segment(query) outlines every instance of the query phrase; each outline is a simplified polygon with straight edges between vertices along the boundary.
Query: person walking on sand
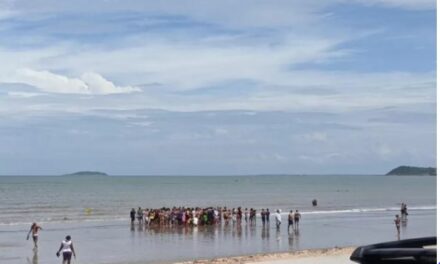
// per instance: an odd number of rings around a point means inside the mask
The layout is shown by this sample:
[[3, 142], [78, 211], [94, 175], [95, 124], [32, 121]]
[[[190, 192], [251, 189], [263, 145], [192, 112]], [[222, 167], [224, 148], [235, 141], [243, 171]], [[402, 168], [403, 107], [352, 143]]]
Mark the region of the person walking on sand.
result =
[[34, 248], [38, 248], [38, 240], [39, 230], [42, 230], [42, 227], [38, 225], [34, 222], [31, 226], [29, 231], [27, 235], [27, 239], [28, 241], [31, 233], [32, 233], [33, 242], [34, 244]]
[[276, 225], [277, 231], [280, 227], [282, 219], [281, 216], [281, 211], [282, 210], [278, 209], [275, 214]]
[[400, 234], [400, 224], [401, 220], [398, 214], [396, 214], [395, 217], [394, 221], [397, 231], [399, 237]]
[[293, 228], [293, 223], [294, 215], [292, 210], [290, 210], [290, 212], [288, 216], [288, 234], [290, 230], [291, 225]]
[[294, 224], [294, 229], [299, 230], [299, 221], [301, 217], [301, 215], [298, 210], [296, 210], [294, 216], [294, 220], [295, 226]]
[[62, 241], [59, 249], [56, 254], [58, 258], [60, 256], [60, 252], [62, 252], [63, 256], [63, 260], [62, 263], [65, 264], [70, 264], [72, 255], [72, 253], [76, 260], [76, 255], [71, 238], [69, 235], [64, 238], [66, 239]]

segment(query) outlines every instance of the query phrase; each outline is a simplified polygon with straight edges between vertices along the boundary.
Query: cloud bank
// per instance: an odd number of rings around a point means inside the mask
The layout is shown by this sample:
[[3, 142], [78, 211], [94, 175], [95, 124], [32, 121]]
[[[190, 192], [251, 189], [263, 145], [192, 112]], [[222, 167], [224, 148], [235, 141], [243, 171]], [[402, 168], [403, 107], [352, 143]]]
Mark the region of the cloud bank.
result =
[[30, 69], [19, 69], [11, 80], [13, 82], [21, 83], [36, 87], [38, 89], [44, 92], [51, 93], [78, 94], [87, 94], [98, 95], [113, 94], [137, 92], [142, 91], [138, 88], [129, 86], [116, 86], [97, 73], [89, 72], [82, 74], [80, 78], [71, 78], [58, 74], [47, 71], [37, 71]]
[[201, 0], [142, 1], [138, 0], [117, 1], [0, 0], [0, 62], [0, 101], [0, 174], [28, 174], [61, 173], [89, 168], [115, 174], [146, 174], [335, 173], [380, 173], [402, 164], [432, 166], [436, 159], [436, 12], [435, 1], [427, 0], [353, 0], [308, 1], [296, 0], [265, 1]]

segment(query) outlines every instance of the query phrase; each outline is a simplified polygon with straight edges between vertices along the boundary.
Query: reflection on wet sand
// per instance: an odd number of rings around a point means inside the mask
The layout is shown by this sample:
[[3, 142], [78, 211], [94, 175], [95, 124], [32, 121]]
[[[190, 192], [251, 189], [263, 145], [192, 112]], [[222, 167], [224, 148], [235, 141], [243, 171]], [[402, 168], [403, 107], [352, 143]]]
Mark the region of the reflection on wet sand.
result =
[[31, 261], [29, 257], [27, 258], [27, 262], [30, 264], [36, 264], [40, 263], [38, 261], [38, 250], [39, 249], [35, 248], [33, 250], [33, 256]]
[[261, 231], [261, 237], [263, 240], [268, 239], [269, 239], [270, 235], [270, 232], [269, 225], [263, 225]]
[[[264, 248], [269, 249], [275, 246], [278, 250], [282, 250], [284, 241], [287, 240], [289, 250], [299, 250], [300, 231], [296, 229], [291, 230], [286, 233], [269, 224], [261, 225], [247, 223], [239, 224], [234, 224], [229, 224], [203, 225], [200, 226], [182, 225], [165, 226], [155, 225], [148, 226], [140, 224], [131, 224], [130, 227], [131, 233], [136, 234], [136, 237], [140, 236], [157, 237], [167, 237], [167, 239], [173, 240], [190, 239], [194, 241], [213, 242], [232, 240], [239, 245], [242, 241], [247, 244], [251, 241], [256, 242], [261, 241], [260, 245]], [[271, 237], [271, 232], [273, 233]]]
[[289, 249], [292, 250], [298, 250], [300, 249], [299, 242], [300, 233], [299, 230], [296, 230], [288, 232], [288, 239]]

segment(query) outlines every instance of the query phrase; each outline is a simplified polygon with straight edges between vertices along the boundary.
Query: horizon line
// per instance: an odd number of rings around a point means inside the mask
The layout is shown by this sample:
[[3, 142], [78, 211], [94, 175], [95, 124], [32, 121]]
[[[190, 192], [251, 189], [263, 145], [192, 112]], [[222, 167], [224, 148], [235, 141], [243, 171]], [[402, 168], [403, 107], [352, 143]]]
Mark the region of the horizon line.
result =
[[[63, 174], [0, 174], [0, 177], [25, 177], [29, 176], [36, 177], [61, 177], [65, 176], [80, 177], [94, 176], [113, 177], [223, 177], [238, 177], [261, 176], [346, 176], [350, 175], [355, 176], [388, 176], [385, 174], [373, 173], [375, 174], [355, 173], [299, 173], [294, 174], [288, 173], [265, 173], [263, 174], [108, 174], [104, 175], [94, 174], [85, 175]], [[399, 174], [395, 176], [400, 176]], [[387, 175], [392, 176], [394, 175]]]

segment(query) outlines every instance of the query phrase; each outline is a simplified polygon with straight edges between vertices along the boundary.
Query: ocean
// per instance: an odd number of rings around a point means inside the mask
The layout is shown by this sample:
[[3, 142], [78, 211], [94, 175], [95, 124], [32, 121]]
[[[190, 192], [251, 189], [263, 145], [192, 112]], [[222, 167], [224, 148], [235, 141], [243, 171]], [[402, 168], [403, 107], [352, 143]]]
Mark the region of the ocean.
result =
[[[78, 263], [167, 263], [176, 261], [225, 256], [341, 246], [355, 246], [397, 239], [392, 217], [398, 213], [402, 202], [408, 203], [409, 214], [407, 225], [403, 227], [401, 238], [436, 235], [436, 177], [364, 175], [266, 175], [261, 176], [72, 176], [0, 176], [0, 263], [58, 263], [55, 253], [60, 242], [67, 234], [71, 235], [78, 252]], [[129, 212], [131, 208], [158, 208], [180, 206], [220, 206], [250, 208], [269, 208], [273, 213], [277, 208], [283, 211], [283, 223], [280, 231], [276, 231], [274, 223], [264, 228], [257, 218], [257, 226], [223, 226], [163, 229], [145, 229], [141, 226], [129, 224]], [[299, 234], [287, 234], [287, 211], [298, 209], [302, 214]], [[32, 251], [32, 243], [24, 239], [32, 221], [42, 225], [38, 252]], [[317, 199], [318, 207], [312, 207], [312, 199]]]

